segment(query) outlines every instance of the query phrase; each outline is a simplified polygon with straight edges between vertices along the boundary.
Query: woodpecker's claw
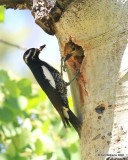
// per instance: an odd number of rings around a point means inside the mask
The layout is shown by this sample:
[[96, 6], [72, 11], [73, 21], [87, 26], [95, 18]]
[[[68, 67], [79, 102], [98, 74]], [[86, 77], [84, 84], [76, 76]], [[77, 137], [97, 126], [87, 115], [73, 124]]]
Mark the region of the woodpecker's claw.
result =
[[66, 72], [67, 72], [67, 68], [65, 64], [65, 58], [63, 56], [61, 59], [61, 75], [63, 78], [63, 71]]
[[[72, 54], [67, 54], [65, 58], [64, 57], [61, 58], [61, 72], [63, 70], [64, 72], [67, 72], [67, 67], [66, 67], [65, 63], [72, 56]], [[61, 73], [62, 73], [62, 72]]]
[[72, 80], [71, 81], [66, 83], [67, 86], [69, 86], [79, 75], [80, 74], [80, 70], [78, 69], [75, 74]]

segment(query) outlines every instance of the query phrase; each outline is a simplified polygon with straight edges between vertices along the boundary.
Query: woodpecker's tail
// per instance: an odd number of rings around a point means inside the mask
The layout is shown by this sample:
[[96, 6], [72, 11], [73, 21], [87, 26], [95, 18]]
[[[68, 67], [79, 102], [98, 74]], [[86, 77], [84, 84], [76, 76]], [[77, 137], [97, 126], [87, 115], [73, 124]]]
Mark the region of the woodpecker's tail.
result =
[[69, 117], [69, 119], [68, 119], [73, 126], [77, 132], [80, 138], [81, 135], [81, 132], [82, 122], [75, 116], [73, 112], [69, 109], [68, 111]]

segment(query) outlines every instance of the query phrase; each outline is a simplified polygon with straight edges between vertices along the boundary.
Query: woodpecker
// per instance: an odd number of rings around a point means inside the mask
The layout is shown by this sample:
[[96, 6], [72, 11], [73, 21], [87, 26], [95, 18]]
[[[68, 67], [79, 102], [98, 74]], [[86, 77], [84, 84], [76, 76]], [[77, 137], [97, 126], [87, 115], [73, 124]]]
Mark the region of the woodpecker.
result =
[[61, 75], [57, 70], [47, 63], [46, 62], [39, 59], [39, 55], [40, 53], [46, 45], [44, 45], [39, 48], [40, 49], [35, 48], [31, 48], [26, 51], [23, 56], [23, 59], [30, 69], [38, 83], [42, 89], [46, 94], [55, 108], [58, 112], [60, 116], [65, 127], [69, 126], [70, 128], [70, 123], [71, 123], [80, 136], [80, 132], [82, 123], [81, 122], [74, 114], [70, 109], [69, 106], [67, 96], [67, 85], [71, 84], [70, 83], [70, 82], [68, 83], [63, 80]]

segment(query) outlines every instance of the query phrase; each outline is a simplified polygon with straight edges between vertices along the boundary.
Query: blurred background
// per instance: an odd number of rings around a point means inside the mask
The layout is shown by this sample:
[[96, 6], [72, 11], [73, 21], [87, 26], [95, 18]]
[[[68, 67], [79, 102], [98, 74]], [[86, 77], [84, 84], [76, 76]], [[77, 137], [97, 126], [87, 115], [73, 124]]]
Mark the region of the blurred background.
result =
[[[59, 66], [60, 60], [60, 56], [59, 49], [56, 37], [55, 36], [51, 36], [45, 33], [39, 26], [35, 24], [33, 16], [32, 16], [30, 11], [26, 10], [19, 10], [7, 9], [9, 10], [5, 10], [5, 15], [4, 13], [5, 18], [3, 23], [0, 23], [0, 39], [7, 41], [20, 46], [27, 49], [35, 47], [36, 48], [46, 43], [46, 47], [40, 56], [40, 58], [52, 64], [60, 69]], [[13, 70], [17, 75], [22, 76], [26, 76], [26, 71], [28, 75], [28, 70], [26, 66], [23, 61], [23, 56], [24, 50], [19, 49], [11, 46], [0, 43], [0, 67], [6, 69], [10, 71]]]
[[[45, 94], [39, 87], [33, 77], [29, 69], [23, 60], [23, 54], [26, 48], [27, 49], [35, 47], [37, 48], [46, 43], [46, 47], [40, 56], [41, 59], [51, 64], [57, 69], [60, 70], [60, 56], [58, 44], [57, 40], [55, 36], [50, 36], [43, 31], [40, 27], [36, 25], [30, 11], [24, 10], [15, 10], [9, 9], [2, 12], [0, 12], [0, 17], [4, 16], [3, 22], [0, 23], [0, 160], [80, 160], [80, 156], [79, 141], [78, 135], [72, 127], [65, 129], [58, 114], [52, 106], [50, 102]], [[10, 45], [8, 45], [2, 42], [3, 40], [19, 46], [23, 48], [23, 49], [19, 49]], [[72, 99], [69, 92], [68, 95], [69, 105], [73, 111], [73, 104]]]

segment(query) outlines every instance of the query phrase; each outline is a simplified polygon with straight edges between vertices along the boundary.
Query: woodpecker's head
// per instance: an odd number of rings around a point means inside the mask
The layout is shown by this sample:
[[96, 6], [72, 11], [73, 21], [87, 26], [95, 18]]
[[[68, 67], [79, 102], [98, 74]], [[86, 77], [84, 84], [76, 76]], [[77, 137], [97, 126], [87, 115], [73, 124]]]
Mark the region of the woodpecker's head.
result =
[[44, 45], [39, 48], [40, 49], [35, 48], [31, 48], [26, 51], [23, 56], [23, 58], [26, 64], [28, 64], [28, 63], [36, 61], [38, 58], [39, 60], [39, 55], [40, 53], [46, 45]]

